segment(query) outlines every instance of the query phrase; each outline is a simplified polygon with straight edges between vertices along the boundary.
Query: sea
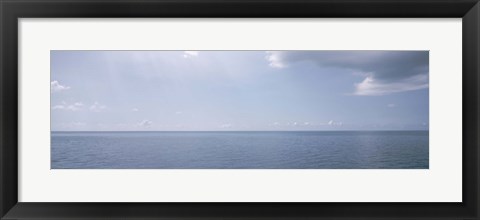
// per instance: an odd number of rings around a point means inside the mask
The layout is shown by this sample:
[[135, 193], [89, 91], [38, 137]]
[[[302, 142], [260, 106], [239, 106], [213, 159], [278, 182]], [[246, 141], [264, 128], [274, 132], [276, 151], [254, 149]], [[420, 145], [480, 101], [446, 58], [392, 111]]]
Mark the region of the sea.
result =
[[51, 132], [51, 169], [429, 169], [429, 131], [261, 131], [183, 132], [155, 132]]

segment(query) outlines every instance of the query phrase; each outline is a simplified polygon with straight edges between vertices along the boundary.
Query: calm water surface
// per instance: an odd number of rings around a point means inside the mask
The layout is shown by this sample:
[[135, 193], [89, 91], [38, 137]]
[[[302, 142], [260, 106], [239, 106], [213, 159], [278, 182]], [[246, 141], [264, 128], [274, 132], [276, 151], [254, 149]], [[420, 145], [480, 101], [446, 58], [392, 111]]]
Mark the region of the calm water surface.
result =
[[429, 169], [429, 146], [428, 131], [315, 131], [313, 132], [52, 132], [51, 139], [51, 165], [52, 169], [204, 169]]

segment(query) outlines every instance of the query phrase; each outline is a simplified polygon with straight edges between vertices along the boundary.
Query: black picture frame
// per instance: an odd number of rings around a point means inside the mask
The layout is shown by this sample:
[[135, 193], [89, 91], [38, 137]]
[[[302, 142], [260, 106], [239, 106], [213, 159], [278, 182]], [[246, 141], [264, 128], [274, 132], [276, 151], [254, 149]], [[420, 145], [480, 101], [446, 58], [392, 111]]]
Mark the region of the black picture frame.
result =
[[[480, 6], [477, 0], [140, 0], [8, 0], [0, 0], [1, 37], [0, 46], [1, 55], [0, 94], [0, 219], [183, 219], [362, 219], [479, 219], [479, 149], [478, 145], [479, 125], [479, 42]], [[462, 18], [463, 79], [463, 165], [463, 202], [459, 203], [30, 203], [18, 202], [18, 67], [18, 18], [53, 18], [61, 17], [78, 18], [161, 17], [210, 17], [214, 18], [241, 17], [278, 18], [307, 17], [390, 18], [394, 17], [423, 18], [438, 18], [451, 17]]]

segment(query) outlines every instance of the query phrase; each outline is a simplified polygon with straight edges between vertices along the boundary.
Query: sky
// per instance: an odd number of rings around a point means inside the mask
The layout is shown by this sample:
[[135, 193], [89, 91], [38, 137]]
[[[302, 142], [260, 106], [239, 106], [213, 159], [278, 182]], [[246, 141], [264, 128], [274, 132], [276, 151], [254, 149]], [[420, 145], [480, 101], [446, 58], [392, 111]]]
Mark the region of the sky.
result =
[[327, 130], [428, 130], [429, 118], [429, 51], [51, 51], [51, 131], [266, 131]]

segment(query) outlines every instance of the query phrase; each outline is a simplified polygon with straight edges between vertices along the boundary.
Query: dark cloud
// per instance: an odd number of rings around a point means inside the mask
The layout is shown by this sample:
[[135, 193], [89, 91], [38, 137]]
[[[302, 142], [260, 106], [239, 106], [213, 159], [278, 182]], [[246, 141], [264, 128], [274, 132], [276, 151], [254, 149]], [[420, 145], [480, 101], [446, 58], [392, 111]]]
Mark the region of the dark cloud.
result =
[[407, 91], [420, 89], [428, 87], [429, 57], [429, 51], [271, 51], [266, 55], [272, 67], [283, 68], [297, 62], [313, 62], [320, 66], [346, 69], [354, 73], [359, 73], [365, 76], [364, 80], [355, 85], [355, 95], [382, 95], [397, 92]]

